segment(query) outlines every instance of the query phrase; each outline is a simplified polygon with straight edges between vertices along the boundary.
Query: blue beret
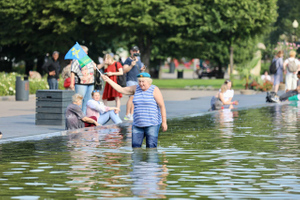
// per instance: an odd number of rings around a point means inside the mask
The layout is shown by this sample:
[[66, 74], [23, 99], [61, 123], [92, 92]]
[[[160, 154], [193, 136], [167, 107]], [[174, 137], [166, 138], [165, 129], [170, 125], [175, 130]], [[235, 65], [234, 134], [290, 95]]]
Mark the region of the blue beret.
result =
[[149, 74], [145, 72], [141, 72], [143, 73], [139, 73], [137, 76], [138, 78], [142, 77], [146, 77], [151, 78], [150, 74]]

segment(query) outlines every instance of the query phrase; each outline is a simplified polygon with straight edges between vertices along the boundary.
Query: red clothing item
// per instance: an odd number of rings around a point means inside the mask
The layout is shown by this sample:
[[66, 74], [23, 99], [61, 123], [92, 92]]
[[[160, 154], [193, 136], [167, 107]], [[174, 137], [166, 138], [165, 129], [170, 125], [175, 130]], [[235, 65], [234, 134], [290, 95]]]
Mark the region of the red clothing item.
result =
[[[92, 127], [97, 126], [95, 124], [91, 124], [91, 123], [84, 122], [86, 128], [87, 127]], [[90, 116], [92, 117], [88, 117], [90, 118], [96, 121], [97, 121], [97, 117], [93, 116]]]
[[[111, 101], [115, 100], [115, 97], [122, 97], [122, 94], [117, 92], [116, 90], [111, 87], [107, 82], [105, 85], [105, 86], [102, 97], [103, 100]], [[116, 63], [115, 61], [114, 63], [108, 66], [104, 71], [105, 73], [108, 72], [119, 72], [117, 71], [116, 71], [116, 67], [115, 63]], [[117, 83], [117, 76], [113, 75], [113, 76], [108, 77], [116, 83]], [[117, 61], [117, 66], [118, 70], [123, 67], [122, 66], [119, 62], [118, 62]]]

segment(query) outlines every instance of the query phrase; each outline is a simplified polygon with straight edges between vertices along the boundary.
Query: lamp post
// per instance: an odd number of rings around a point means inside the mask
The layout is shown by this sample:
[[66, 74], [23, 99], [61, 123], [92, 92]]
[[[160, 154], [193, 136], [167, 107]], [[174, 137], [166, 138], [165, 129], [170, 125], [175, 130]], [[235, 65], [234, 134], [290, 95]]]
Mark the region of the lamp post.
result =
[[[296, 37], [296, 29], [298, 28], [299, 24], [297, 20], [294, 20], [292, 24], [292, 25], [294, 29], [294, 40]], [[295, 42], [295, 40], [292, 41]]]

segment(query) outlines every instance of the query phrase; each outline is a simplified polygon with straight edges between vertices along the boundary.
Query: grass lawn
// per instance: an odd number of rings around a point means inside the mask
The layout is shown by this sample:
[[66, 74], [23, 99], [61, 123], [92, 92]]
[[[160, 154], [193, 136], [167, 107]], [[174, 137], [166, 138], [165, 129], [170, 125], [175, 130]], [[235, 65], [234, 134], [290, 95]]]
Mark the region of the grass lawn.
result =
[[[220, 88], [223, 83], [224, 83], [225, 79], [153, 79], [153, 84], [157, 86], [161, 89], [183, 89], [187, 86], [205, 86], [203, 87], [211, 86], [215, 88], [216, 89]], [[244, 89], [244, 81], [242, 80], [233, 80], [233, 89]]]

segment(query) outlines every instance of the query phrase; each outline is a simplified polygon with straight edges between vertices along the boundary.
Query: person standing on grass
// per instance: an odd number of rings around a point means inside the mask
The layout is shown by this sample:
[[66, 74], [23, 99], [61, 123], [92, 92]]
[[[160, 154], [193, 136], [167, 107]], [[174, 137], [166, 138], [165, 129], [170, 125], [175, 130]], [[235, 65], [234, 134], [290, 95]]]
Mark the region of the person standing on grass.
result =
[[132, 130], [132, 148], [140, 148], [142, 145], [144, 137], [146, 137], [146, 148], [157, 148], [158, 137], [160, 126], [162, 126], [162, 131], [167, 131], [167, 125], [166, 110], [162, 94], [158, 87], [152, 84], [151, 76], [147, 73], [144, 72], [137, 75], [138, 85], [135, 85], [126, 87], [122, 87], [105, 75], [101, 75], [102, 79], [112, 86], [114, 89], [123, 94], [129, 95], [133, 95], [133, 100], [134, 108]]

